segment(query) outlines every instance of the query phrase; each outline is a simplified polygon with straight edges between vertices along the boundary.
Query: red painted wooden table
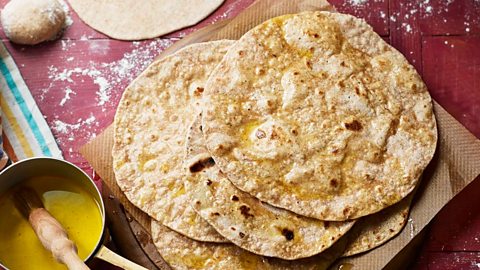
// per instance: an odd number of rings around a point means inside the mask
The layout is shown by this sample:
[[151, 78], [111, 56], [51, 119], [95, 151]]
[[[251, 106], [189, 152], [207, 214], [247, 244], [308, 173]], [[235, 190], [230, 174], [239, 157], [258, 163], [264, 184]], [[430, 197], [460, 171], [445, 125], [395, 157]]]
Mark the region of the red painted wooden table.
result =
[[[112, 40], [88, 27], [71, 10], [70, 15], [73, 22], [60, 40], [33, 47], [14, 45], [7, 41], [2, 30], [0, 36], [13, 56], [24, 78], [55, 136], [65, 158], [79, 166], [98, 180], [91, 167], [78, 153], [78, 148], [93, 138], [112, 122], [118, 102], [125, 87], [165, 48], [185, 35], [210, 23], [234, 16], [250, 4], [254, 0], [226, 0], [222, 7], [197, 26], [179, 31], [155, 40], [136, 42], [127, 42]], [[433, 97], [473, 133], [480, 138], [480, 0], [420, 0], [416, 1], [402, 0], [331, 0], [339, 11], [349, 13], [366, 19], [382, 37], [404, 54], [423, 76]], [[415, 269], [480, 269], [480, 180], [476, 180], [454, 199], [434, 220], [415, 264]], [[0, 7], [4, 6], [8, 0], [0, 0]]]

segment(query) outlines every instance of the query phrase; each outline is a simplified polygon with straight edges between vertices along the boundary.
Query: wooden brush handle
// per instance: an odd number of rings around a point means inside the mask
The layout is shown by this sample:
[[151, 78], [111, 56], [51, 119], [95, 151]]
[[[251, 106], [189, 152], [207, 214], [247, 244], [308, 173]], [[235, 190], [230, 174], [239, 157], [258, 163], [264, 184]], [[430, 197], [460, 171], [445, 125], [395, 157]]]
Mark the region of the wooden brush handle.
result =
[[36, 234], [45, 248], [51, 252], [56, 260], [66, 265], [71, 270], [87, 270], [89, 269], [83, 261], [78, 257], [76, 245], [68, 238], [67, 233], [58, 221], [44, 208], [32, 209], [29, 216], [29, 220]]
[[133, 262], [115, 253], [104, 246], [102, 246], [96, 255], [96, 258], [103, 260], [121, 268], [127, 270], [148, 270], [148, 269]]

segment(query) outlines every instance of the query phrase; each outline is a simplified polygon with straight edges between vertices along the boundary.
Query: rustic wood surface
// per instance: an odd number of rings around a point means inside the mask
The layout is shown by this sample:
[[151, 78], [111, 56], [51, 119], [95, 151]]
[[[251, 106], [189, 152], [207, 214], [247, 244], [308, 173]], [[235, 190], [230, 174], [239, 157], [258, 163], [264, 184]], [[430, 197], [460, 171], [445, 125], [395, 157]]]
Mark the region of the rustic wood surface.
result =
[[[115, 110], [124, 89], [152, 60], [161, 51], [190, 32], [217, 21], [235, 16], [254, 0], [226, 0], [222, 6], [197, 26], [178, 31], [158, 39], [138, 42], [127, 42], [112, 40], [85, 25], [71, 9], [70, 15], [73, 22], [59, 40], [32, 47], [10, 44], [2, 30], [0, 36], [15, 60], [27, 84], [58, 141], [66, 159], [75, 163], [98, 180], [88, 163], [78, 154], [78, 148], [98, 134], [113, 121]], [[382, 37], [404, 54], [423, 76], [433, 97], [476, 136], [480, 139], [480, 0], [331, 0], [337, 9], [366, 19]], [[477, 179], [442, 210], [433, 223], [420, 252], [414, 269], [480, 269], [480, 180]], [[0, 8], [9, 1], [0, 0]]]

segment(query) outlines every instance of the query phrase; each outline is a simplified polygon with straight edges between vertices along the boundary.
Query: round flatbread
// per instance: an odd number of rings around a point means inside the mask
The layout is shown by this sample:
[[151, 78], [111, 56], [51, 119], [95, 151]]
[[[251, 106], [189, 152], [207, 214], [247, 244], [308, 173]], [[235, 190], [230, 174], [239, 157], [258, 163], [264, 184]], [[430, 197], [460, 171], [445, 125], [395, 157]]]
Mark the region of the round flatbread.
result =
[[115, 116], [114, 129], [113, 166], [117, 183], [130, 201], [141, 210], [170, 228], [191, 238], [202, 241], [226, 242], [208, 223], [198, 216], [190, 206], [188, 197], [185, 193], [184, 184], [186, 176], [183, 165], [185, 137], [192, 120], [200, 111], [199, 104], [205, 82], [210, 73], [222, 58], [232, 41], [218, 41], [192, 45], [154, 63], [133, 82], [125, 91], [119, 105]]
[[419, 176], [434, 155], [437, 138], [436, 125], [430, 96], [420, 76], [401, 54], [382, 40], [365, 21], [349, 15], [325, 12], [307, 12], [294, 15], [286, 15], [269, 20], [252, 29], [233, 45], [207, 82], [204, 95], [206, 108], [202, 117], [207, 146], [218, 166], [237, 187], [272, 205], [290, 210], [298, 214], [324, 220], [339, 221], [358, 218], [378, 211], [401, 200], [413, 190]]
[[153, 221], [151, 227], [153, 241], [163, 259], [175, 270], [196, 270], [204, 269], [217, 270], [249, 270], [253, 269], [272, 270], [326, 270], [338, 257], [343, 251], [345, 247], [346, 239], [343, 238], [330, 248], [322, 253], [313, 257], [294, 261], [287, 261], [278, 259], [259, 256], [244, 250], [232, 244], [226, 244], [199, 242], [183, 236], [171, 230], [157, 222]]
[[200, 114], [193, 123], [187, 136], [185, 166], [188, 172], [185, 184], [186, 192], [191, 196], [194, 209], [222, 235], [238, 246], [256, 254], [290, 260], [309, 257], [319, 253], [331, 246], [351, 228], [354, 222], [326, 222], [301, 216], [285, 210], [273, 207], [261, 202], [256, 198], [236, 188], [223, 174], [215, 164], [210, 154], [206, 148], [201, 126], [201, 119]]
[[82, 20], [91, 27], [100, 32], [112, 38], [123, 40], [137, 40], [153, 38], [196, 24], [217, 9], [225, 0], [198, 0], [194, 1], [182, 0], [144, 0], [140, 1], [134, 0], [68, 0], [72, 7]]
[[349, 232], [348, 235], [349, 240], [346, 248], [342, 257], [351, 256], [371, 250], [381, 245], [396, 236], [404, 227], [407, 222], [411, 203], [413, 196], [413, 192], [411, 194], [398, 203], [372, 215], [361, 218]]

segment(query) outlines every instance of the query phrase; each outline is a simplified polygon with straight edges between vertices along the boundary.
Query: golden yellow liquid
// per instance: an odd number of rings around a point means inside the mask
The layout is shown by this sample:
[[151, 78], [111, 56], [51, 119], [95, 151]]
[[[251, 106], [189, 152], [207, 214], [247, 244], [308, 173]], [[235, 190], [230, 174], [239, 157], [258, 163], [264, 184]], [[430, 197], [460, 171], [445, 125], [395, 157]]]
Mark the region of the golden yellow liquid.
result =
[[[87, 258], [96, 246], [102, 232], [102, 215], [97, 201], [80, 185], [66, 179], [51, 177], [40, 177], [24, 181], [22, 185], [33, 188], [42, 200], [46, 209], [59, 221], [66, 230], [70, 239], [77, 245], [79, 257], [83, 260]], [[28, 221], [16, 208], [12, 199], [12, 192], [10, 191], [0, 197], [0, 262], [11, 270], [48, 270], [64, 270], [68, 268], [55, 261], [51, 253], [44, 248], [36, 236]]]

